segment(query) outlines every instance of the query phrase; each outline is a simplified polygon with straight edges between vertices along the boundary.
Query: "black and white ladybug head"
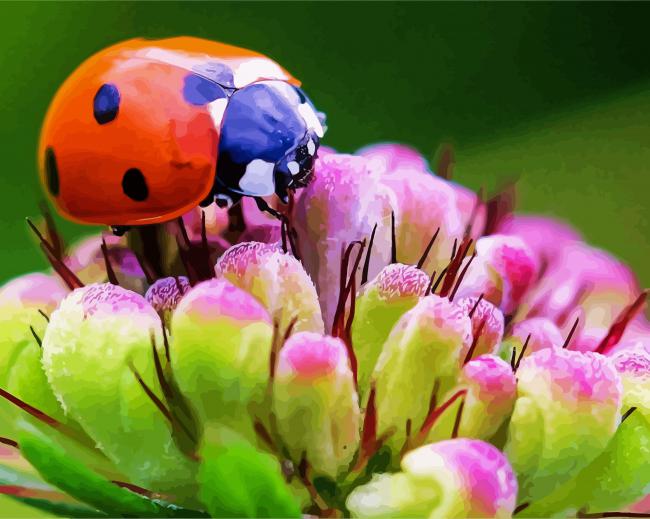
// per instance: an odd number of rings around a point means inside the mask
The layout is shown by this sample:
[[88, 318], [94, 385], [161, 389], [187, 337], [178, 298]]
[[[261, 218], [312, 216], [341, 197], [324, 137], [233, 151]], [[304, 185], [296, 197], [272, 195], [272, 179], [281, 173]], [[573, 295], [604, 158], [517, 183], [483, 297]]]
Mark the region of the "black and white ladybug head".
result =
[[311, 177], [320, 142], [325, 130], [323, 114], [318, 112], [302, 90], [286, 82], [273, 80], [257, 82], [236, 91], [230, 96], [222, 118], [216, 180], [216, 194], [218, 199], [230, 201], [246, 196], [261, 197], [276, 194], [285, 202], [289, 190], [305, 186]]

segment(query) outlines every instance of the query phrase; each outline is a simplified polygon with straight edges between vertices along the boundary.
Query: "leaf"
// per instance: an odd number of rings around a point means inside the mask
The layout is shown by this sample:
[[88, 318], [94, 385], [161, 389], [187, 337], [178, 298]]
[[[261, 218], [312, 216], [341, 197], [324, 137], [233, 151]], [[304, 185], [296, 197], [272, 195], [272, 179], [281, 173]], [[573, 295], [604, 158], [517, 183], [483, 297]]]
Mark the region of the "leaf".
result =
[[152, 500], [118, 486], [87, 468], [76, 460], [68, 456], [64, 450], [48, 437], [35, 428], [22, 433], [19, 443], [22, 454], [28, 460], [47, 482], [59, 488], [69, 495], [111, 516], [170, 517], [191, 517], [206, 516], [201, 512], [189, 510], [157, 500]]
[[227, 429], [221, 428], [205, 436], [205, 441], [201, 451], [202, 462], [199, 470], [200, 498], [212, 516], [217, 517], [301, 517], [301, 511], [284, 480], [279, 463], [272, 455], [261, 452], [246, 440]]
[[517, 517], [534, 517], [565, 516], [584, 508], [590, 513], [595, 512], [618, 510], [644, 496], [650, 489], [650, 425], [641, 412], [633, 412], [618, 428], [614, 436], [603, 452], [589, 465], [567, 483], [521, 512]]
[[52, 514], [67, 517], [104, 517], [107, 515], [73, 501], [71, 497], [52, 487], [35, 476], [24, 473], [12, 467], [0, 464], [0, 493], [14, 500]]

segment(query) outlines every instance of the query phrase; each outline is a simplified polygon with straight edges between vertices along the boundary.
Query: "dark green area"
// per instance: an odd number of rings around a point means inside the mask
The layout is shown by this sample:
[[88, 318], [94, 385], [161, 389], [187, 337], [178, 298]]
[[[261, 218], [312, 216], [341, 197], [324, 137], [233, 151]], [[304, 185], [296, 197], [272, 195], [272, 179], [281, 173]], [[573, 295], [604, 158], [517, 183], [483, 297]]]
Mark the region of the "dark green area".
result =
[[[0, 227], [3, 231], [0, 280], [45, 266], [38, 250], [27, 234], [23, 217], [38, 214], [37, 203], [43, 196], [37, 180], [35, 153], [41, 119], [58, 85], [87, 56], [116, 41], [137, 36], [160, 37], [187, 34], [225, 41], [267, 53], [299, 77], [319, 108], [328, 113], [328, 144], [346, 152], [382, 139], [413, 144], [430, 156], [440, 141], [449, 140], [457, 145], [460, 177], [475, 186], [493, 183], [499, 174], [523, 174], [524, 208], [570, 217], [592, 241], [631, 261], [649, 284], [647, 225], [642, 218], [647, 211], [648, 163], [633, 149], [647, 149], [650, 138], [650, 104], [647, 97], [632, 97], [640, 102], [626, 105], [631, 117], [600, 116], [602, 101], [624, 96], [650, 79], [646, 23], [650, 16], [650, 4], [568, 3], [170, 3], [34, 3], [0, 3], [0, 139], [3, 159], [0, 186]], [[610, 149], [611, 166], [595, 180], [594, 168], [604, 168], [594, 144], [623, 140], [622, 147]], [[558, 131], [549, 133], [549, 116], [566, 113]], [[90, 230], [70, 224], [63, 227], [70, 238]], [[571, 155], [571, 170], [566, 170], [562, 154]], [[629, 200], [634, 200], [634, 212], [625, 208]]]

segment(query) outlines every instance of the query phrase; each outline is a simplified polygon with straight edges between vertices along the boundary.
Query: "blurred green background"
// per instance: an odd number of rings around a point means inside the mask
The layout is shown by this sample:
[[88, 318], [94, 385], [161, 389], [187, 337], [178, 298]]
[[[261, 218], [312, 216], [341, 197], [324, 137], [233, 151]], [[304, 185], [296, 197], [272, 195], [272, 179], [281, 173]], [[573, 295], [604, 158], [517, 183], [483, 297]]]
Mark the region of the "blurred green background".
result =
[[[136, 36], [159, 37], [186, 34], [221, 40], [265, 52], [301, 78], [318, 107], [328, 114], [329, 130], [326, 143], [344, 152], [375, 141], [390, 140], [412, 144], [431, 158], [441, 140], [454, 143], [457, 153], [456, 179], [475, 188], [495, 185], [502, 179], [520, 177], [521, 209], [567, 218], [582, 230], [590, 242], [609, 249], [633, 265], [645, 285], [650, 284], [650, 244], [647, 219], [650, 158], [650, 65], [646, 23], [650, 16], [650, 4], [519, 3], [156, 3], [52, 3], [0, 3], [0, 132], [3, 159], [0, 186], [0, 223], [3, 233], [0, 281], [29, 270], [43, 268], [45, 263], [26, 229], [24, 217], [38, 215], [38, 202], [43, 196], [37, 181], [35, 153], [41, 119], [56, 88], [83, 59], [113, 42]], [[69, 238], [90, 232], [90, 228], [68, 224], [63, 229]]]
[[[0, 181], [0, 226], [3, 240], [0, 255], [0, 281], [46, 265], [28, 232], [23, 217], [36, 215], [42, 195], [36, 178], [35, 153], [41, 119], [58, 85], [85, 57], [119, 40], [137, 36], [160, 37], [185, 34], [220, 40], [258, 50], [276, 59], [301, 79], [317, 106], [328, 114], [329, 130], [326, 143], [342, 151], [352, 151], [365, 144], [386, 140], [410, 143], [431, 158], [440, 142], [453, 142], [457, 152], [456, 179], [473, 187], [493, 187], [505, 179], [519, 178], [521, 209], [566, 218], [580, 228], [590, 242], [609, 249], [633, 265], [643, 284], [650, 285], [650, 247], [648, 218], [650, 177], [650, 67], [647, 22], [650, 17], [650, 4], [564, 3], [411, 3], [116, 3], [0, 3], [0, 140], [3, 160]], [[3, 516], [39, 515], [0, 499]], [[67, 224], [62, 228], [69, 239], [92, 231], [88, 228]]]

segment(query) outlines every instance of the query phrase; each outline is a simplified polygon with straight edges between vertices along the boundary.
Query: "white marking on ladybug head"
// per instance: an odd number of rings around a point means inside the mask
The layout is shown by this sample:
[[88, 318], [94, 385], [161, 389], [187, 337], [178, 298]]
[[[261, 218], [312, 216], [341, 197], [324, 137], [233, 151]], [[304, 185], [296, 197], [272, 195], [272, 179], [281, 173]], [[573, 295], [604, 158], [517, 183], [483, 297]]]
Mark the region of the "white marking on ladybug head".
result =
[[272, 79], [285, 80], [289, 78], [279, 65], [265, 58], [250, 58], [243, 61], [234, 71], [234, 83], [236, 88], [241, 88], [261, 79]]
[[274, 171], [275, 165], [260, 159], [253, 159], [247, 166], [244, 174], [239, 181], [239, 187], [244, 193], [255, 196], [265, 196], [273, 194], [275, 190], [274, 177]]
[[228, 102], [228, 98], [221, 98], [207, 104], [208, 111], [212, 119], [214, 125], [216, 129], [220, 129], [223, 118]]
[[300, 171], [300, 167], [298, 163], [295, 161], [290, 161], [292, 162], [288, 162], [287, 167], [289, 171], [293, 176], [297, 175]]
[[307, 150], [309, 155], [312, 156], [314, 155], [316, 151], [316, 147], [314, 141], [311, 139], [310, 138], [307, 144]]
[[324, 136], [324, 131], [320, 121], [316, 113], [310, 104], [306, 103], [301, 103], [298, 107], [298, 111], [304, 120], [308, 128], [314, 131], [319, 138]]

